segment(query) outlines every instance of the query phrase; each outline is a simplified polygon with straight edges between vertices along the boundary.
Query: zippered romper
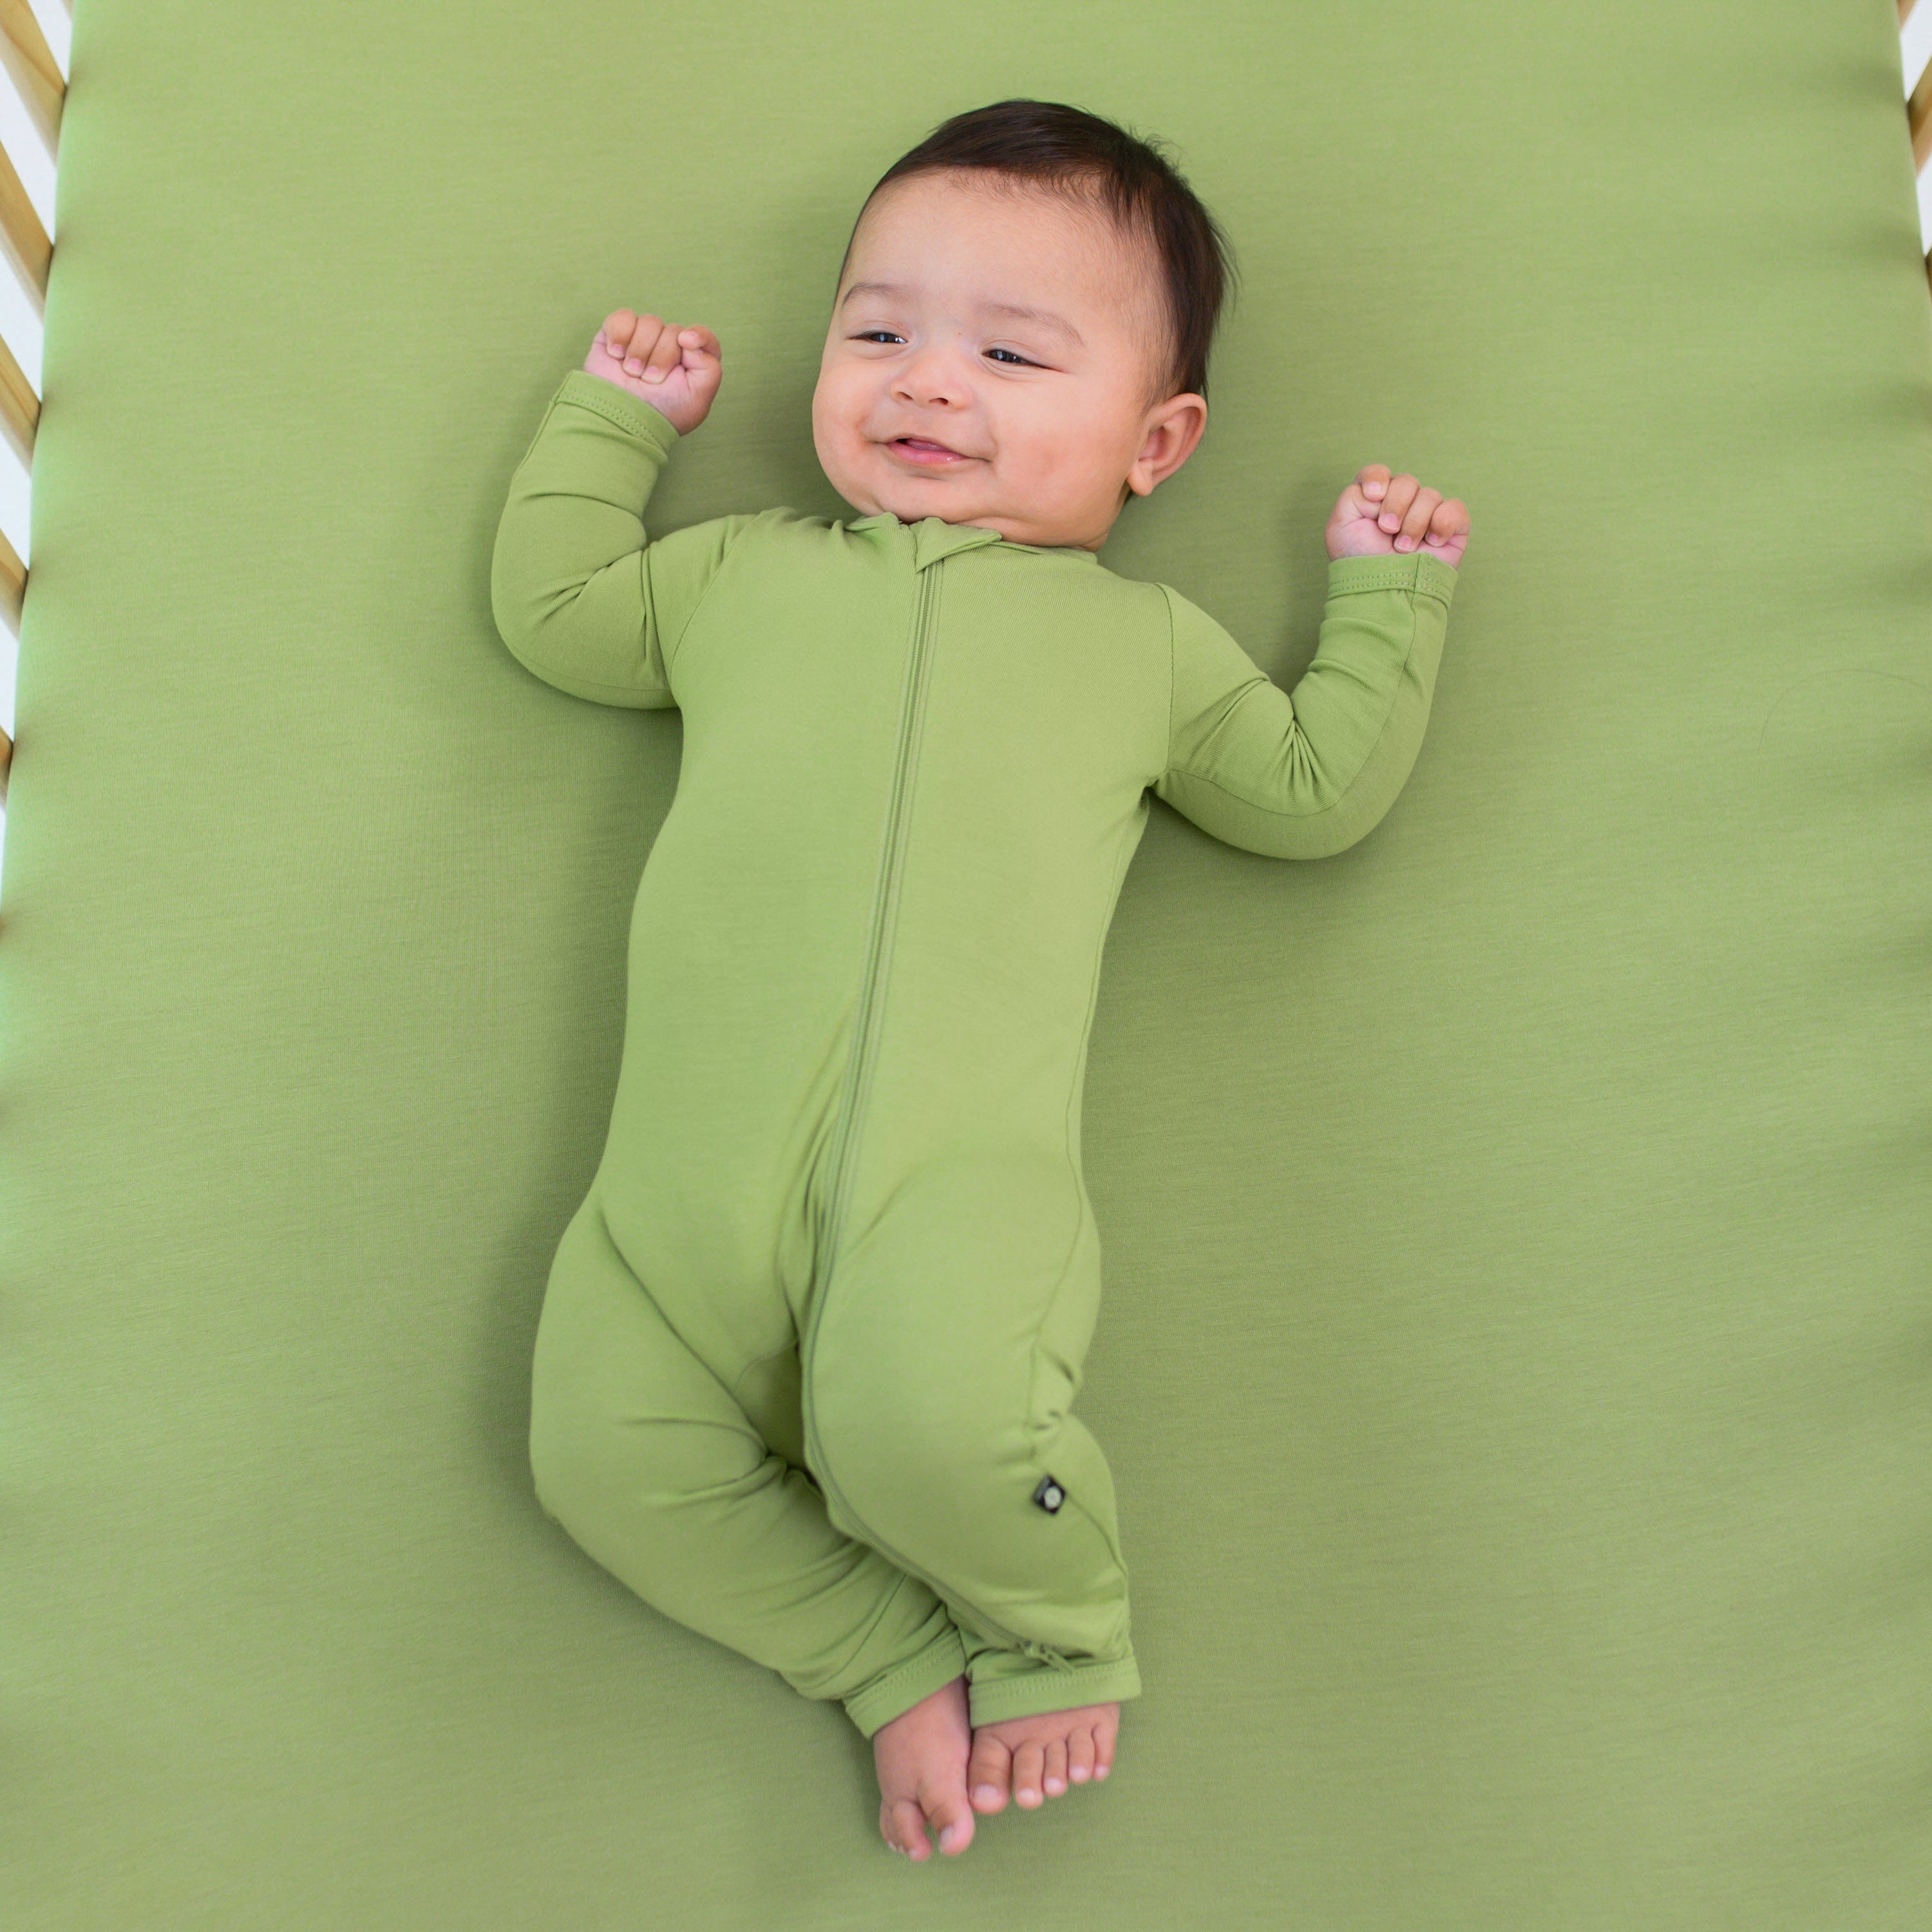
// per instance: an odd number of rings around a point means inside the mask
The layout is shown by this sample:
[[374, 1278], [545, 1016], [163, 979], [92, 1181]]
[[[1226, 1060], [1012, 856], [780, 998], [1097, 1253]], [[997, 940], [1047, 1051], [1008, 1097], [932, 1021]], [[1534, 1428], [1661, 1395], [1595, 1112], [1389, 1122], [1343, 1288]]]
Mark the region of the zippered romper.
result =
[[1088, 550], [1020, 544], [982, 527], [875, 514], [848, 524], [780, 509], [719, 517], [649, 541], [641, 514], [679, 434], [664, 415], [612, 384], [576, 370], [564, 378], [511, 483], [492, 559], [492, 610], [507, 648], [538, 677], [581, 699], [682, 714], [676, 793], [643, 870], [630, 927], [624, 1045], [606, 1148], [553, 1260], [536, 1342], [530, 1448], [538, 1502], [590, 1555], [662, 1612], [775, 1670], [807, 1697], [838, 1699], [865, 1736], [964, 1672], [974, 1724], [1139, 1694], [1114, 1492], [1102, 1450], [1072, 1410], [1100, 1299], [1100, 1246], [1080, 1163], [1083, 1080], [1106, 933], [1155, 794], [1214, 836], [1256, 853], [1312, 859], [1361, 838], [1400, 792], [1425, 730], [1456, 572], [1426, 554], [1333, 561], [1318, 654], [1290, 697], [1210, 616], [1168, 586], [1116, 577]]

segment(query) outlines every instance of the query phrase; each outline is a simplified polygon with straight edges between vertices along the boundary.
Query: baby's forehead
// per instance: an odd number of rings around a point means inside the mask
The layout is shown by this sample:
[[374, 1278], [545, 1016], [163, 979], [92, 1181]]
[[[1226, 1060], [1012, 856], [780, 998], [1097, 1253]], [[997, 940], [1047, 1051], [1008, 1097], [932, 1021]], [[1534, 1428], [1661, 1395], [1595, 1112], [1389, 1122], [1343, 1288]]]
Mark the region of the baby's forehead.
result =
[[[973, 196], [994, 229], [1018, 232], [1049, 243], [1056, 265], [1076, 266], [1108, 286], [1107, 293], [1138, 293], [1150, 285], [1157, 266], [1154, 240], [1139, 226], [1123, 220], [1092, 190], [1026, 178], [961, 170], [910, 177], [888, 184], [861, 214], [850, 254], [856, 255], [862, 238], [876, 230], [882, 200], [896, 192], [906, 200], [922, 194]], [[908, 220], [896, 227], [896, 249], [913, 257], [939, 253], [947, 245], [941, 234], [923, 223]]]

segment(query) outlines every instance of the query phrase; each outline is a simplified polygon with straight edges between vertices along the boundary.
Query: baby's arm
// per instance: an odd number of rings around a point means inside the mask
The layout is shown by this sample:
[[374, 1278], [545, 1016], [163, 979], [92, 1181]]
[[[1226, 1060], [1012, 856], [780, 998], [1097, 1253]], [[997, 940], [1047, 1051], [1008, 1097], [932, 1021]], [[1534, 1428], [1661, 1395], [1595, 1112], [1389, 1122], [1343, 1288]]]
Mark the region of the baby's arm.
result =
[[1365, 836], [1395, 802], [1416, 760], [1429, 715], [1457, 571], [1436, 557], [1417, 550], [1404, 554], [1336, 556], [1329, 562], [1326, 610], [1314, 659], [1291, 694], [1274, 684], [1215, 619], [1164, 584], [1172, 616], [1173, 684], [1167, 769], [1154, 788], [1157, 795], [1219, 839], [1265, 856], [1310, 860], [1337, 853]]
[[[716, 338], [700, 328], [674, 332], [626, 310], [614, 314], [593, 344], [584, 368], [565, 376], [511, 483], [495, 541], [490, 582], [493, 614], [506, 646], [525, 667], [556, 687], [591, 700], [636, 709], [674, 705], [674, 662], [686, 625], [734, 539], [754, 517], [728, 515], [649, 540], [641, 515], [672, 448], [703, 420], [718, 384]], [[620, 345], [669, 375], [650, 386], [628, 376]]]
[[1451, 599], [1470, 531], [1467, 506], [1378, 464], [1366, 466], [1340, 494], [1324, 534], [1330, 559], [1327, 608], [1315, 658], [1291, 695], [1275, 686], [1214, 620], [1163, 584], [1172, 618], [1172, 686], [1167, 766], [1156, 793], [1220, 839], [1268, 856], [1314, 859], [1340, 851], [1366, 835], [1391, 806], [1412, 770], [1428, 718]]

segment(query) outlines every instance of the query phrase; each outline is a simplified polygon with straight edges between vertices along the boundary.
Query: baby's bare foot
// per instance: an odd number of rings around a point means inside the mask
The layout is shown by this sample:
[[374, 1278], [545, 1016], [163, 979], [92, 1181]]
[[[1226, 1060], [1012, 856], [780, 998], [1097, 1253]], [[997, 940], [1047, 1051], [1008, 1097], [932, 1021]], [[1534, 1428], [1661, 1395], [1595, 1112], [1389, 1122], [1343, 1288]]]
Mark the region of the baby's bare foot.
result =
[[1034, 1808], [1074, 1784], [1106, 1777], [1114, 1758], [1120, 1706], [1113, 1702], [1080, 1706], [983, 1725], [973, 1731], [967, 1778], [973, 1809], [988, 1814], [1003, 1809], [1010, 1794], [1022, 1808]]
[[888, 1846], [920, 1862], [931, 1856], [926, 1831], [928, 1822], [938, 1831], [940, 1851], [956, 1856], [970, 1845], [974, 1828], [971, 1810], [966, 1800], [964, 1774], [971, 1735], [965, 1678], [957, 1678], [882, 1726], [874, 1735], [875, 1766], [881, 1796], [879, 1828]]

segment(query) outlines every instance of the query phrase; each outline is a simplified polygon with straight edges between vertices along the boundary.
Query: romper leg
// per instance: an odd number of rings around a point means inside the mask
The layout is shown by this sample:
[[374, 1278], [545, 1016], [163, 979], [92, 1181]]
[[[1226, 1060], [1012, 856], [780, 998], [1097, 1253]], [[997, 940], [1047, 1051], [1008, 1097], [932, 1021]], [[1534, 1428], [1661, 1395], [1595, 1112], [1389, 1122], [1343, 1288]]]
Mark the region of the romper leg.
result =
[[875, 1546], [935, 1587], [966, 1638], [974, 1724], [1138, 1696], [1141, 1687], [1130, 1640], [1128, 1590], [1111, 1475], [1100, 1445], [1071, 1409], [1097, 1312], [1100, 1286], [1099, 1242], [1084, 1187], [1022, 1150], [931, 1162], [899, 1180], [880, 1214], [854, 1226], [814, 1306], [806, 1358], [806, 1448], [836, 1526]]
[[682, 1341], [614, 1246], [594, 1188], [560, 1241], [540, 1318], [533, 1368], [530, 1454], [539, 1503], [589, 1554], [663, 1614], [774, 1670], [807, 1698], [840, 1700], [865, 1736], [964, 1670], [964, 1647], [935, 1593], [830, 1525], [820, 1494], [805, 1472], [770, 1450], [726, 1385]]

